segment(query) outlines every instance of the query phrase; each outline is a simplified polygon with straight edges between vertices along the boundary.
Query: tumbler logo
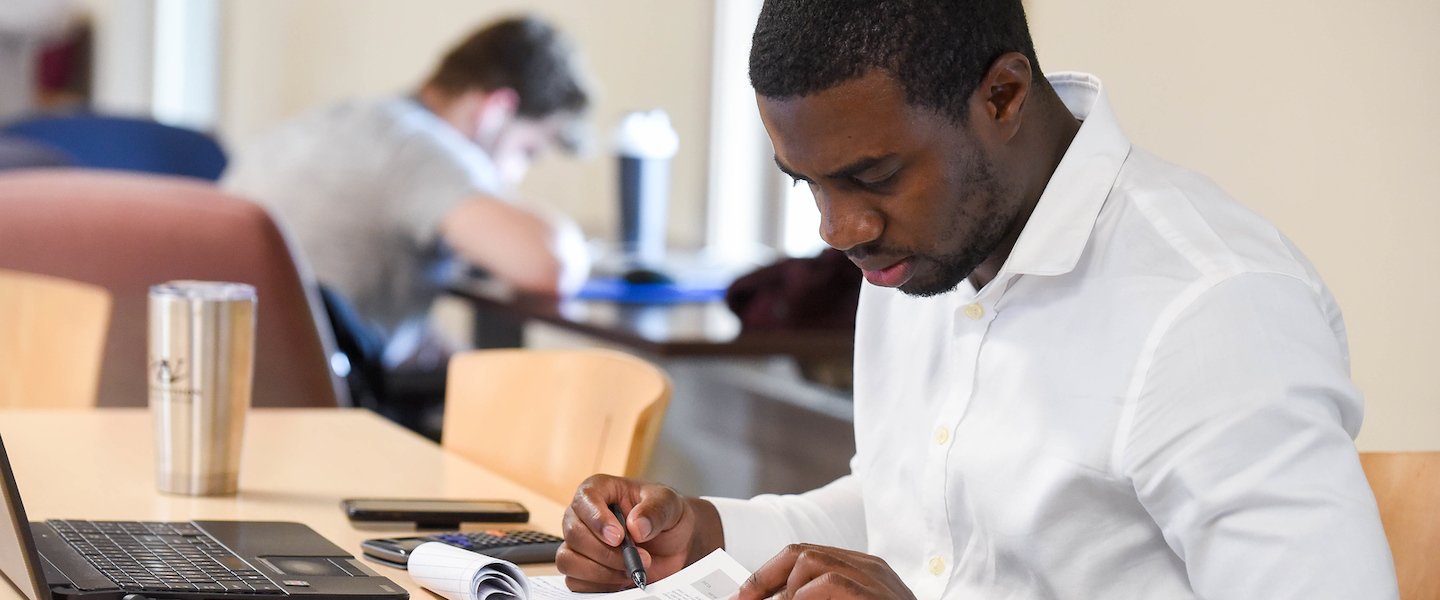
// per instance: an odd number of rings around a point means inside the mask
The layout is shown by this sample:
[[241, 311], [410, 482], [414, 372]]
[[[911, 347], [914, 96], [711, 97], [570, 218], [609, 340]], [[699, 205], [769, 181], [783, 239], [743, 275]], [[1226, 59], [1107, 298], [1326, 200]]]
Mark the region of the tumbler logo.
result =
[[178, 359], [160, 359], [152, 362], [152, 370], [155, 383], [164, 386], [172, 385], [187, 378], [189, 374], [188, 370], [185, 366], [185, 360], [176, 358]]

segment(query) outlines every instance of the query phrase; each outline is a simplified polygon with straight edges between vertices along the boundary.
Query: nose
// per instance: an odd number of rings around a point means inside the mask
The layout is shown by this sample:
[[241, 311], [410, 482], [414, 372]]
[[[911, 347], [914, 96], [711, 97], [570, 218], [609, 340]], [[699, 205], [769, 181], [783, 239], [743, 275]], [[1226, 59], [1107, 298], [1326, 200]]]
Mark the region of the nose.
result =
[[830, 194], [816, 188], [815, 193], [817, 206], [821, 213], [820, 236], [831, 247], [841, 251], [847, 251], [854, 247], [870, 243], [878, 239], [884, 229], [884, 217], [866, 203], [852, 196], [845, 194]]

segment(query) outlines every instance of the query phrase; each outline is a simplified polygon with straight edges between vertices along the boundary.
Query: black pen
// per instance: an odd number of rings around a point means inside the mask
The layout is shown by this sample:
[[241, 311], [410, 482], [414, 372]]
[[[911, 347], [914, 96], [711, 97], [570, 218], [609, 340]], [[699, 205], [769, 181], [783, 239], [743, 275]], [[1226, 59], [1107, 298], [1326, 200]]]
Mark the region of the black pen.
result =
[[621, 552], [630, 578], [642, 591], [646, 589], [647, 577], [640, 555], [629, 533], [625, 515], [617, 505], [612, 504], [608, 506], [622, 526], [622, 533]]

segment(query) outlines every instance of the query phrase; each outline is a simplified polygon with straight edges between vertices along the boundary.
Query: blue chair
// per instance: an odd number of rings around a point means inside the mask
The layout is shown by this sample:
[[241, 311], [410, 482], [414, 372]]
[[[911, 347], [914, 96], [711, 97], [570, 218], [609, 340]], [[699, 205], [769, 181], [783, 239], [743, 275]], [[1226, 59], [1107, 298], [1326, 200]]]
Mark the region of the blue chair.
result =
[[75, 166], [187, 176], [216, 181], [226, 166], [226, 155], [214, 139], [201, 132], [166, 125], [150, 120], [84, 114], [71, 116], [40, 117], [23, 120], [5, 127], [3, 133], [24, 137], [59, 148], [72, 160]]

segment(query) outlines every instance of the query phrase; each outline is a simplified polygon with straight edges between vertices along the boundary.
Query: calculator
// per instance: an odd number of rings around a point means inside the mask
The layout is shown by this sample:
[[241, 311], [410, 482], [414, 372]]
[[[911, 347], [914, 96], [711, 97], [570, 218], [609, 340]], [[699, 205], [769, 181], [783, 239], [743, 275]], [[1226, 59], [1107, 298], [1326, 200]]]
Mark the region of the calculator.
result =
[[360, 547], [365, 558], [391, 566], [405, 568], [411, 552], [420, 545], [429, 542], [440, 542], [518, 564], [554, 562], [558, 550], [564, 538], [537, 531], [491, 529], [482, 531], [466, 532], [453, 532], [411, 537], [374, 539], [363, 542]]

